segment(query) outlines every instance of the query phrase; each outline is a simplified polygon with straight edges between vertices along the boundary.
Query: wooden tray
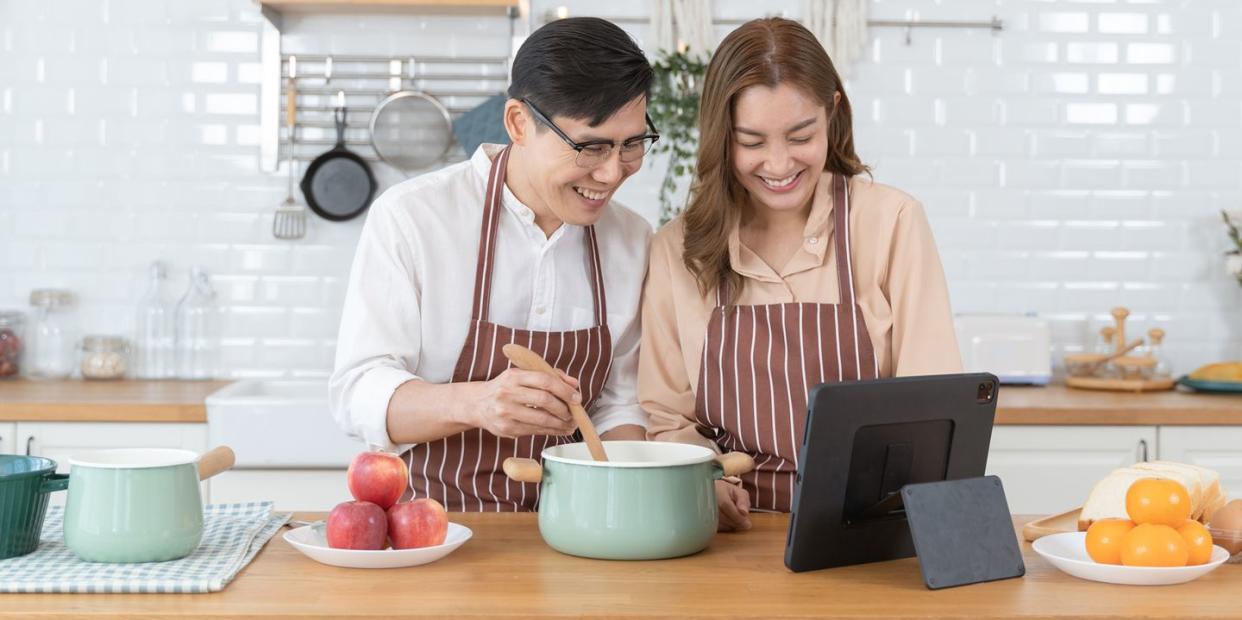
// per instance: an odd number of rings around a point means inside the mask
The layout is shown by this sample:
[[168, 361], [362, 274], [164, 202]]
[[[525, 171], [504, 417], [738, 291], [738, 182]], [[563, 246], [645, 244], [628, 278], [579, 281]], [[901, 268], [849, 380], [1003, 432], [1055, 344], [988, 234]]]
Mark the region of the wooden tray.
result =
[[1172, 378], [1151, 380], [1133, 379], [1109, 379], [1090, 377], [1066, 377], [1066, 384], [1070, 387], [1082, 389], [1116, 391], [1141, 393], [1142, 392], [1165, 391], [1173, 389], [1176, 383]]
[[1048, 516], [1025, 524], [1022, 529], [1023, 539], [1029, 543], [1041, 537], [1052, 534], [1078, 531], [1078, 522], [1082, 508], [1078, 507], [1065, 512]]

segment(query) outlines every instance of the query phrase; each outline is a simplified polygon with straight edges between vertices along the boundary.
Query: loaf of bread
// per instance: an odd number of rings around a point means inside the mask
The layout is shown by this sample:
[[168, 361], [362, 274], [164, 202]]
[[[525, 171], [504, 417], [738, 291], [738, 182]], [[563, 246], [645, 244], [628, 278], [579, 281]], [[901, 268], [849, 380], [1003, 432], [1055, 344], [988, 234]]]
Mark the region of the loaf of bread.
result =
[[1084, 504], [1077, 527], [1084, 532], [1094, 521], [1114, 518], [1129, 519], [1126, 509], [1126, 494], [1132, 483], [1144, 478], [1161, 478], [1173, 480], [1185, 487], [1191, 499], [1191, 518], [1202, 521], [1227, 502], [1227, 498], [1221, 490], [1219, 473], [1199, 466], [1165, 461], [1142, 462], [1117, 469], [1096, 483]]
[[1209, 364], [1201, 367], [1190, 373], [1189, 378], [1193, 380], [1204, 381], [1231, 382], [1242, 382], [1242, 361], [1236, 361], [1234, 362], [1224, 362]]

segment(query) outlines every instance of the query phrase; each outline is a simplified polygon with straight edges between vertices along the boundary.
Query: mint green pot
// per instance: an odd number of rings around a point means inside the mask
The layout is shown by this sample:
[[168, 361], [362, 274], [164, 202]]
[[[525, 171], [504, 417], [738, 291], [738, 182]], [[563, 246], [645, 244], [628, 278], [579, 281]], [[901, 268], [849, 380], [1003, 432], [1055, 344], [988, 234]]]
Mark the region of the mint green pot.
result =
[[577, 443], [551, 447], [543, 451], [543, 466], [529, 459], [507, 459], [504, 470], [514, 479], [541, 484], [538, 511], [539, 530], [545, 542], [558, 551], [575, 556], [615, 560], [650, 560], [685, 556], [705, 549], [717, 531], [718, 517], [714, 481], [726, 475], [739, 475], [754, 467], [750, 457], [737, 453], [719, 457], [706, 447], [663, 442], [616, 441], [603, 443], [609, 459], [605, 462], [592, 461], [585, 444]]
[[198, 454], [192, 451], [164, 449], [102, 450], [70, 459], [69, 490], [65, 512], [64, 528], [66, 545], [81, 559], [93, 562], [116, 563], [158, 562], [181, 558], [193, 552], [200, 543], [203, 531], [203, 507], [199, 488]]

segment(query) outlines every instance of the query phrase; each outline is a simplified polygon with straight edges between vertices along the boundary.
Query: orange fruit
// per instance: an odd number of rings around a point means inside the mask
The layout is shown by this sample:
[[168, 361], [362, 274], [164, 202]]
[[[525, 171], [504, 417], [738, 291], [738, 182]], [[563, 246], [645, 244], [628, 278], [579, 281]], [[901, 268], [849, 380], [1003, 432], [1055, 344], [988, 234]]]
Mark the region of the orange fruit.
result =
[[1170, 526], [1176, 528], [1184, 524], [1191, 514], [1191, 501], [1187, 491], [1181, 484], [1173, 480], [1154, 478], [1145, 478], [1134, 482], [1129, 488], [1126, 494], [1126, 508], [1128, 516], [1137, 524], [1157, 524]]
[[1138, 525], [1123, 536], [1120, 553], [1122, 564], [1126, 566], [1177, 567], [1186, 566], [1190, 554], [1186, 540], [1171, 526], [1146, 523]]
[[1121, 564], [1121, 543], [1123, 538], [1136, 524], [1130, 520], [1116, 519], [1104, 519], [1093, 522], [1087, 531], [1085, 542], [1086, 550], [1091, 559], [1098, 563], [1109, 564]]
[[1213, 542], [1211, 534], [1205, 526], [1197, 521], [1190, 520], [1177, 530], [1186, 542], [1189, 550], [1188, 565], [1199, 565], [1207, 563], [1211, 557], [1213, 549]]

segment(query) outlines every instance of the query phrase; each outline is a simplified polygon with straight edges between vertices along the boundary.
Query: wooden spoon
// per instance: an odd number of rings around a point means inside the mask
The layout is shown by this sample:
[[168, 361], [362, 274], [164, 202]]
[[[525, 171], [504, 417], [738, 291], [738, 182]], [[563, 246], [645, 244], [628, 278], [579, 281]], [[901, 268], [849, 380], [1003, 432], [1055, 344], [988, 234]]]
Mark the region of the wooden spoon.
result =
[[[562, 380], [560, 374], [539, 355], [520, 345], [514, 344], [503, 345], [502, 352], [516, 366], [524, 370], [542, 372], [558, 380]], [[591, 421], [584, 408], [579, 404], [567, 403], [574, 420], [581, 432], [593, 459], [597, 461], [608, 461], [601, 441]]]

